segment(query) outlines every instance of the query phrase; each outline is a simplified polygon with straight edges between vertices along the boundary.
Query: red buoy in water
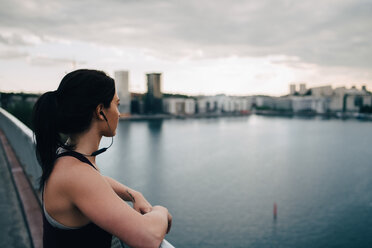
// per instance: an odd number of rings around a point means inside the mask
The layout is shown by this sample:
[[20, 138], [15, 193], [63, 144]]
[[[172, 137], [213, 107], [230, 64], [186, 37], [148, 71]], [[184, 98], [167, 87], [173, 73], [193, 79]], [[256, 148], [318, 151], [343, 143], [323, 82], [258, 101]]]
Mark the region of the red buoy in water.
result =
[[277, 217], [277, 206], [276, 202], [274, 202], [273, 211], [273, 216], [275, 220]]

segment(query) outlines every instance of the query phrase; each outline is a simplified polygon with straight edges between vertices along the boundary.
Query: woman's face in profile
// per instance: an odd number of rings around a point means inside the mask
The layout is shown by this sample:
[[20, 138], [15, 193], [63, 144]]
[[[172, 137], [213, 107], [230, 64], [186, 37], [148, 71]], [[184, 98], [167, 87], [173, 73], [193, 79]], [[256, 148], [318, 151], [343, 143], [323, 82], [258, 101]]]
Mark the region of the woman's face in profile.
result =
[[112, 136], [114, 136], [116, 134], [116, 130], [118, 123], [120, 115], [119, 109], [118, 108], [120, 99], [119, 98], [116, 92], [115, 92], [114, 96], [110, 104], [110, 107], [104, 112], [107, 112], [107, 119], [109, 123], [109, 125], [112, 131]]

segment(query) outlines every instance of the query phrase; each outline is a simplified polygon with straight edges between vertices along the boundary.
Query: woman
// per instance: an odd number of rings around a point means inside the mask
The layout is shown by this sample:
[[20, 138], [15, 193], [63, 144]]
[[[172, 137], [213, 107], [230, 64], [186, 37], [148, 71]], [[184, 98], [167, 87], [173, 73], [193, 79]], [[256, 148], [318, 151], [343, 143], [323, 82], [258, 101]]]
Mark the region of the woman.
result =
[[[33, 120], [36, 143], [36, 154], [42, 169], [40, 184], [42, 190], [44, 214], [44, 234], [43, 238], [44, 248], [53, 247], [110, 247], [112, 234], [116, 236], [125, 243], [132, 247], [158, 247], [170, 229], [172, 218], [167, 209], [160, 206], [151, 206], [146, 200], [141, 193], [123, 185], [111, 178], [101, 175], [95, 159], [102, 136], [111, 137], [115, 135], [120, 114], [118, 110], [119, 99], [115, 90], [114, 80], [102, 72], [93, 70], [77, 70], [66, 75], [62, 80], [57, 90], [43, 94], [35, 104], [33, 116]], [[132, 208], [123, 201], [133, 201]], [[63, 138], [69, 138], [64, 143]]]

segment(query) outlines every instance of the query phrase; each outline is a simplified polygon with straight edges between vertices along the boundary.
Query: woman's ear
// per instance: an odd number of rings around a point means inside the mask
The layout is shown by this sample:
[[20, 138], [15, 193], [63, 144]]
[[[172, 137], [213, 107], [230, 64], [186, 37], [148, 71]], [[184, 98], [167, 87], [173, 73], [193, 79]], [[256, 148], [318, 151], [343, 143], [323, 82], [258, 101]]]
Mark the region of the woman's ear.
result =
[[103, 104], [99, 104], [96, 108], [95, 113], [96, 118], [100, 120], [104, 120], [104, 117], [101, 113], [104, 107]]

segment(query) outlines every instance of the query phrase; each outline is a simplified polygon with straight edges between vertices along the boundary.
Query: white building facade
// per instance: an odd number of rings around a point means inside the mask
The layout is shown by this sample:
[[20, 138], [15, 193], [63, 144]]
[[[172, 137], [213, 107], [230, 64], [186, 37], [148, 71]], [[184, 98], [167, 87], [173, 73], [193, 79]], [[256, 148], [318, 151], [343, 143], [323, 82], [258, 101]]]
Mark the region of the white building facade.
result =
[[115, 80], [116, 90], [120, 100], [119, 112], [122, 114], [129, 114], [131, 108], [130, 104], [131, 102], [129, 90], [129, 72], [127, 71], [115, 71]]
[[164, 99], [163, 100], [163, 111], [170, 114], [177, 115], [190, 115], [195, 114], [195, 100], [190, 98], [166, 98]]
[[201, 97], [197, 99], [197, 107], [198, 113], [229, 113], [246, 112], [251, 110], [253, 102], [253, 97], [240, 97], [234, 96], [219, 95], [215, 96]]

